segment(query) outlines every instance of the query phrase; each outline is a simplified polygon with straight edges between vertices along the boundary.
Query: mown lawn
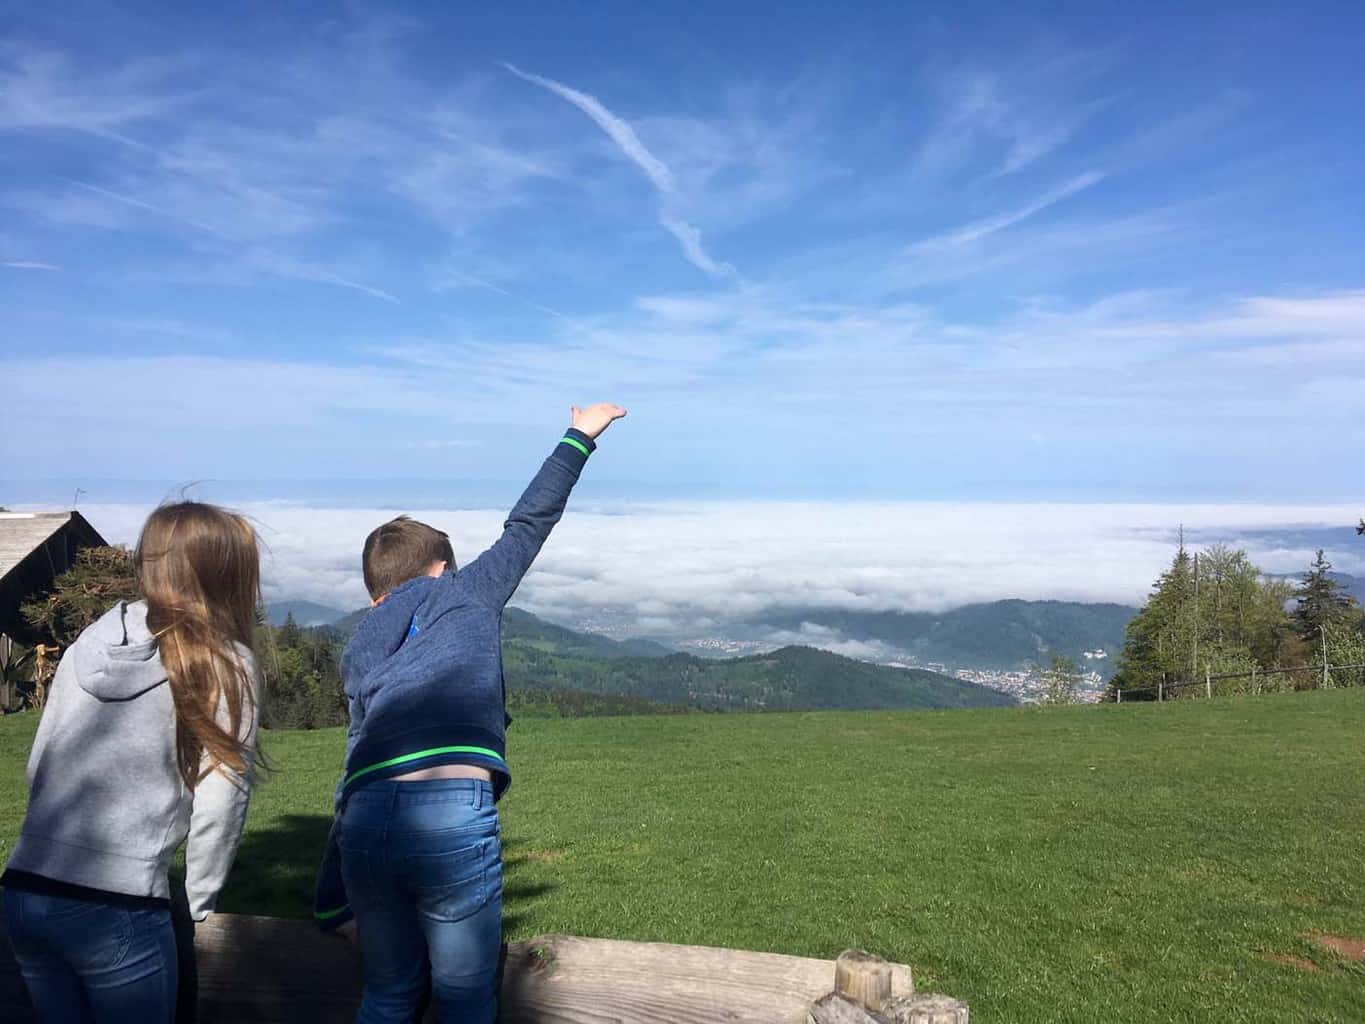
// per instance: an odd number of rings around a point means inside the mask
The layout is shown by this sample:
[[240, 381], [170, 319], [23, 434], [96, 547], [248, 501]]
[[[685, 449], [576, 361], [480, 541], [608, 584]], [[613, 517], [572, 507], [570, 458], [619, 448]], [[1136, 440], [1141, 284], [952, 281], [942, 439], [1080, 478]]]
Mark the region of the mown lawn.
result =
[[[1365, 690], [1113, 707], [932, 712], [729, 715], [518, 721], [510, 733], [515, 783], [503, 804], [509, 937], [555, 932], [752, 948], [827, 957], [857, 945], [914, 965], [920, 985], [968, 1000], [976, 1022], [1142, 1022], [1365, 1021], [1365, 965], [1328, 952], [1305, 936], [1313, 932], [1365, 937]], [[304, 916], [344, 736], [332, 731], [267, 735], [277, 772], [257, 793], [234, 876], [219, 909]], [[24, 714], [0, 721], [0, 851], [9, 851], [22, 816], [23, 764], [36, 717]]]

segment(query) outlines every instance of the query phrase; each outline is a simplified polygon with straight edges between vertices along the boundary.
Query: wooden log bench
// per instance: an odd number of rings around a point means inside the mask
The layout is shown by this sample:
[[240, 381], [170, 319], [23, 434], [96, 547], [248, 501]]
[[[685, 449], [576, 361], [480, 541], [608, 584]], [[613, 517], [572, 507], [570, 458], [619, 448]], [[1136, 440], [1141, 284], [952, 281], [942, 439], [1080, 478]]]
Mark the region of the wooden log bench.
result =
[[[910, 996], [914, 985], [909, 967], [851, 953], [839, 958], [839, 1004], [829, 999], [836, 984], [835, 961], [738, 950], [546, 935], [509, 945], [504, 972], [501, 1020], [510, 1024], [710, 1024], [717, 1021], [793, 1024], [846, 1019], [828, 1015], [864, 1006], [876, 1011], [883, 1001]], [[256, 1024], [266, 1022], [348, 1023], [353, 1019], [361, 988], [359, 956], [341, 937], [321, 934], [310, 922], [220, 913], [196, 929], [200, 1024]], [[0, 921], [0, 1022], [28, 1024], [35, 1019]], [[965, 1006], [960, 1017], [943, 1017], [944, 1024], [966, 1024]], [[878, 1021], [879, 1016], [850, 1019]], [[827, 1008], [817, 1016], [817, 1003]]]

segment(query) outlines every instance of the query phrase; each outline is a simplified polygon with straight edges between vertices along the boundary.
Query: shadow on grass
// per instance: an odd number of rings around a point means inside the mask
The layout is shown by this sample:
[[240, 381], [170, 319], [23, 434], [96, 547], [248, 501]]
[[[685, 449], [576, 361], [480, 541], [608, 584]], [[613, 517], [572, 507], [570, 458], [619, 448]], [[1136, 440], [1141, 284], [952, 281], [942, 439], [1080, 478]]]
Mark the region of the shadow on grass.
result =
[[[314, 883], [332, 823], [331, 814], [301, 815], [287, 815], [270, 828], [255, 828], [244, 835], [230, 878], [216, 908], [223, 912], [311, 919]], [[514, 931], [526, 918], [530, 905], [556, 888], [553, 883], [533, 882], [520, 877], [525, 860], [515, 855], [519, 840], [504, 838], [503, 932]]]

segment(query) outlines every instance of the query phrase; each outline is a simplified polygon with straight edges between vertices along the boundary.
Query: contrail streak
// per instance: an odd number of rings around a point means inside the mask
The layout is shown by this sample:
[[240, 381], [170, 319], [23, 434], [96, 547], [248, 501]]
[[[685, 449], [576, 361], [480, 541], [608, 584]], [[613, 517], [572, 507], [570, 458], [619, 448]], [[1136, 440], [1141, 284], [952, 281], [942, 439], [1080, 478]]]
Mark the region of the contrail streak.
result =
[[671, 208], [680, 198], [673, 176], [668, 167], [648, 150], [630, 125], [610, 111], [596, 98], [557, 81], [522, 70], [505, 61], [502, 66], [517, 77], [548, 90], [578, 108], [596, 123], [629, 159], [637, 165], [661, 195], [662, 205], [659, 215], [660, 224], [676, 238], [687, 260], [705, 272], [714, 276], [732, 275], [735, 271], [727, 264], [717, 263], [704, 251], [699, 230], [674, 213]]

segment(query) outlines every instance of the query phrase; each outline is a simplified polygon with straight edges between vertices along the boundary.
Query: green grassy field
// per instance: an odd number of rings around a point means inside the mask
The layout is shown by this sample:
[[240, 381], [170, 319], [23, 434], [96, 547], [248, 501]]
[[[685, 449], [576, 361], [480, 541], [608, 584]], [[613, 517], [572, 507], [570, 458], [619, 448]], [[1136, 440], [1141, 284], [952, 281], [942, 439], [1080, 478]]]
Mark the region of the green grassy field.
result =
[[[507, 871], [506, 920], [511, 938], [551, 932], [751, 948], [827, 957], [857, 945], [914, 965], [920, 986], [969, 1000], [976, 1022], [1365, 1022], [1365, 965], [1326, 951], [1307, 934], [1365, 935], [1365, 689], [1118, 707], [649, 717], [517, 722], [510, 734], [515, 783], [503, 804]], [[343, 736], [333, 731], [267, 735], [278, 773], [256, 794], [237, 867], [220, 910], [306, 915], [314, 861], [321, 847]], [[25, 714], [0, 721], [0, 841], [8, 851], [22, 819], [23, 763], [36, 718]]]

